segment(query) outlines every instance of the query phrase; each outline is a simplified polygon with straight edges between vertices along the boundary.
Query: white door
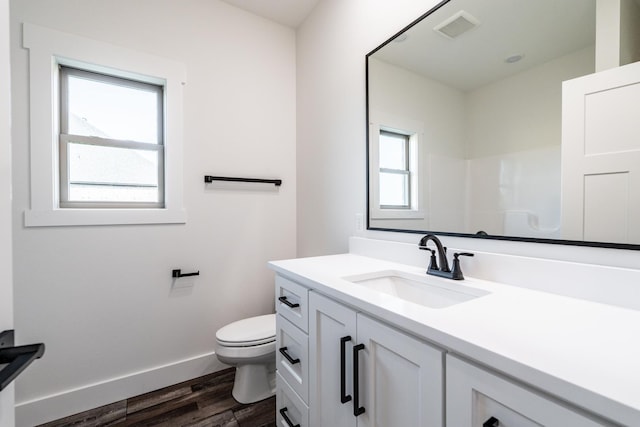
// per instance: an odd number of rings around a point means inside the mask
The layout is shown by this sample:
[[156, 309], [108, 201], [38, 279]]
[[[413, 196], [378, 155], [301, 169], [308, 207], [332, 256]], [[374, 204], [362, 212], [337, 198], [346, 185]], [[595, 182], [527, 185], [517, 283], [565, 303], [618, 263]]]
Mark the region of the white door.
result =
[[356, 339], [356, 314], [353, 310], [311, 291], [309, 298], [309, 368], [310, 372], [309, 395], [310, 425], [314, 427], [328, 426], [337, 427], [355, 427], [357, 418], [353, 415], [352, 362], [353, 347]]
[[563, 84], [562, 151], [562, 239], [627, 243], [640, 244], [640, 223], [636, 220], [640, 216], [640, 138], [637, 130], [640, 118], [640, 62], [567, 81]]
[[[0, 273], [0, 332], [6, 330], [13, 329], [12, 263], [11, 226], [11, 202], [10, 195], [11, 175], [10, 166], [11, 162], [10, 139], [10, 77], [9, 64], [10, 60], [9, 49], [9, 7], [8, 0], [0, 0]], [[12, 384], [0, 392], [0, 427], [10, 427], [14, 425], [14, 385]]]
[[365, 410], [358, 418], [358, 427], [400, 426], [423, 427], [443, 427], [444, 400], [443, 395], [444, 356], [442, 352], [431, 346], [359, 313], [357, 317], [358, 343], [364, 345], [359, 355], [359, 368], [360, 398], [358, 402]]

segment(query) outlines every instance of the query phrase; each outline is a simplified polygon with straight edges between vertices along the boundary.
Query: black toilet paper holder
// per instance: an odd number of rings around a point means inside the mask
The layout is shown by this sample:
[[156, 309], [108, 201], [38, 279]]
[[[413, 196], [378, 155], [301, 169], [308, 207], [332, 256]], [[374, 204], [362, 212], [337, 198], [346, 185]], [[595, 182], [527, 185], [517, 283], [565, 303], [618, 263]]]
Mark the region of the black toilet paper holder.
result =
[[179, 278], [193, 276], [197, 276], [201, 273], [198, 271], [191, 273], [183, 273], [182, 274], [181, 269], [173, 269], [172, 272], [172, 277], [175, 278]]

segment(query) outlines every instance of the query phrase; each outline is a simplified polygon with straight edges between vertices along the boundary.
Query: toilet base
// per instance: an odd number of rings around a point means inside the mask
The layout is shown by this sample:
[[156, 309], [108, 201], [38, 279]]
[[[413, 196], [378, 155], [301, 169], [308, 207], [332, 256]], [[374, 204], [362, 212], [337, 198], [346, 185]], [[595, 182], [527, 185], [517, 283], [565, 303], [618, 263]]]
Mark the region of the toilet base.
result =
[[246, 404], [260, 401], [275, 395], [275, 363], [271, 364], [249, 364], [237, 366], [232, 394], [233, 398], [240, 403]]

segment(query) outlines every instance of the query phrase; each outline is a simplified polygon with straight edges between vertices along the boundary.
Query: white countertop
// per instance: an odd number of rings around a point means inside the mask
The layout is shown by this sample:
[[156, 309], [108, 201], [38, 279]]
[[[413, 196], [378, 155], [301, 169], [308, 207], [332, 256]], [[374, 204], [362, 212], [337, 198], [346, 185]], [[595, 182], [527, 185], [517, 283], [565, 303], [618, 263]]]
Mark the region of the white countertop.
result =
[[269, 262], [270, 266], [278, 273], [317, 291], [368, 313], [447, 350], [464, 356], [536, 387], [575, 405], [624, 425], [640, 426], [640, 311], [616, 307], [467, 277], [463, 282], [432, 277], [454, 287], [457, 283], [491, 292], [490, 294], [449, 307], [433, 309], [399, 299], [347, 281], [343, 277], [385, 270], [395, 270], [424, 275], [424, 269], [351, 254], [338, 255]]

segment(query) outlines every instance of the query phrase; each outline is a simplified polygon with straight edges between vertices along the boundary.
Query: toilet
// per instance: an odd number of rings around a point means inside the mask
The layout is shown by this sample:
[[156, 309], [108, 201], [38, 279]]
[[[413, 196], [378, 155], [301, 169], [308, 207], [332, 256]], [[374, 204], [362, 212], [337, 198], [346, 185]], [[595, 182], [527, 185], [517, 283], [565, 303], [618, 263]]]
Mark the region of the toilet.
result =
[[227, 325], [219, 329], [216, 333], [216, 340], [217, 344], [216, 355], [221, 362], [236, 367], [235, 380], [232, 392], [234, 399], [243, 404], [256, 402], [275, 395], [275, 364], [276, 332], [276, 314], [270, 314], [240, 320]]

